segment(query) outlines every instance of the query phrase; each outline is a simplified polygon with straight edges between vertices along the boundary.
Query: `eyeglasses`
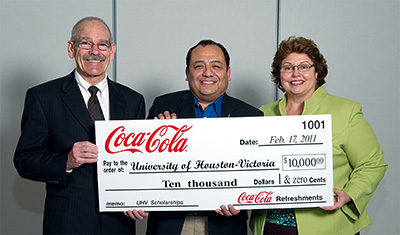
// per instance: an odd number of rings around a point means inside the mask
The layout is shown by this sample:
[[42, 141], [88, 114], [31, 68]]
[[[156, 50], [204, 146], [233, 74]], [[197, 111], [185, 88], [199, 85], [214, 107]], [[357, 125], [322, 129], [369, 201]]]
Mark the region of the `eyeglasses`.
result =
[[309, 63], [301, 63], [301, 64], [296, 66], [289, 64], [284, 65], [281, 67], [282, 71], [282, 72], [289, 73], [295, 72], [294, 71], [297, 66], [298, 71], [301, 72], [306, 72], [310, 70], [314, 65], [315, 64], [310, 65]]
[[84, 40], [83, 40], [79, 42], [78, 45], [81, 49], [89, 50], [93, 48], [93, 46], [96, 45], [99, 50], [101, 51], [105, 51], [109, 49], [110, 47], [111, 46], [107, 43], [103, 42], [96, 44], [93, 43], [92, 41]]

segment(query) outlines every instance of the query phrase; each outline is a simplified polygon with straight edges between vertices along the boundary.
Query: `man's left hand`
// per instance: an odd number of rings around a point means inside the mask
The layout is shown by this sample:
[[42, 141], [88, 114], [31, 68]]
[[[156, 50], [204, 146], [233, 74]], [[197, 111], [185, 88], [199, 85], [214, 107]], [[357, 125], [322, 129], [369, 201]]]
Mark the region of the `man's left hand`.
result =
[[221, 205], [220, 208], [215, 210], [216, 212], [217, 213], [223, 216], [228, 217], [236, 215], [240, 212], [240, 210], [236, 210], [230, 203], [228, 206], [228, 209], [225, 205]]
[[142, 210], [136, 211], [138, 210], [128, 210], [130, 211], [125, 211], [123, 212], [126, 217], [129, 217], [134, 220], [142, 220], [149, 215], [149, 212], [145, 212]]

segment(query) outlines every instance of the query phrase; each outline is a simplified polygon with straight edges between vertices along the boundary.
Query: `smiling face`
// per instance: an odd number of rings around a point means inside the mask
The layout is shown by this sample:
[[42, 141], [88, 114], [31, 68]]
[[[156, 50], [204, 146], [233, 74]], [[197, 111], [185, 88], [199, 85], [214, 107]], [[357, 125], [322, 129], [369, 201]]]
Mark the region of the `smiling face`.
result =
[[223, 51], [216, 45], [209, 45], [205, 46], [199, 45], [191, 51], [191, 57], [190, 62], [186, 70], [186, 79], [189, 83], [189, 87], [191, 91], [196, 97], [204, 109], [209, 104], [215, 101], [219, 97], [227, 91], [228, 83], [231, 79], [230, 77], [231, 69], [227, 67]]
[[[301, 99], [303, 101], [311, 97], [316, 88], [316, 79], [318, 75], [315, 71], [315, 67], [311, 67], [309, 71], [299, 72], [298, 68], [295, 67], [293, 72], [284, 72], [281, 68], [280, 74], [281, 83], [289, 98]], [[281, 67], [286, 66], [292, 66], [297, 66], [303, 63], [307, 63], [310, 65], [314, 64], [312, 60], [304, 53], [290, 53], [282, 62]]]
[[[76, 33], [76, 42], [68, 41], [68, 54], [70, 58], [75, 58], [77, 71], [83, 78], [91, 84], [94, 85], [103, 80], [105, 77], [106, 70], [110, 61], [114, 60], [115, 50], [115, 44], [109, 44], [110, 36], [107, 27], [103, 23], [93, 20], [82, 22]], [[106, 44], [110, 45], [109, 49], [102, 51], [95, 45], [90, 49], [83, 49], [78, 45], [81, 43]]]

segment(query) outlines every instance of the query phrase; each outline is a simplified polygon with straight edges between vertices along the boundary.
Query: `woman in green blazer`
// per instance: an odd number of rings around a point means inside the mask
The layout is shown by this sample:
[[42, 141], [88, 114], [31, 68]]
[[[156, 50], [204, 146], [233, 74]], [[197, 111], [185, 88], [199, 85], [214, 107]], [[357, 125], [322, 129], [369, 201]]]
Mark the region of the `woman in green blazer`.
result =
[[275, 234], [279, 233], [288, 234], [356, 234], [371, 223], [366, 207], [379, 182], [383, 177], [388, 166], [383, 160], [384, 152], [380, 147], [373, 129], [365, 119], [361, 110], [361, 105], [353, 101], [328, 94], [322, 86], [325, 82], [325, 78], [328, 72], [326, 61], [316, 45], [312, 40], [299, 37], [290, 37], [286, 40], [282, 41], [275, 55], [272, 67], [273, 82], [286, 93], [283, 99], [261, 107], [265, 116], [332, 114], [332, 134], [334, 193], [334, 205], [329, 207], [292, 209], [253, 210], [250, 226], [254, 234]]

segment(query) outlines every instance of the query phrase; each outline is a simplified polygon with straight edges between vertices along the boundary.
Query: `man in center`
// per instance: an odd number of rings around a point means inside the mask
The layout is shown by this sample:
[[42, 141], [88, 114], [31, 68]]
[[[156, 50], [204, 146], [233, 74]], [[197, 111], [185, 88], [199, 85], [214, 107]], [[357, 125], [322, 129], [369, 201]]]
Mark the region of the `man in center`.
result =
[[[242, 101], [227, 95], [226, 92], [228, 84], [231, 79], [230, 57], [224, 46], [211, 40], [203, 40], [189, 50], [186, 57], [186, 79], [189, 85], [189, 90], [180, 91], [160, 96], [155, 99], [153, 104], [149, 111], [148, 119], [159, 118], [159, 119], [170, 118], [208, 118], [231, 117], [262, 116], [262, 112], [250, 105]], [[147, 234], [247, 234], [247, 211], [236, 210], [232, 205], [223, 206], [215, 211], [194, 211], [150, 212], [148, 219], [147, 230]]]

